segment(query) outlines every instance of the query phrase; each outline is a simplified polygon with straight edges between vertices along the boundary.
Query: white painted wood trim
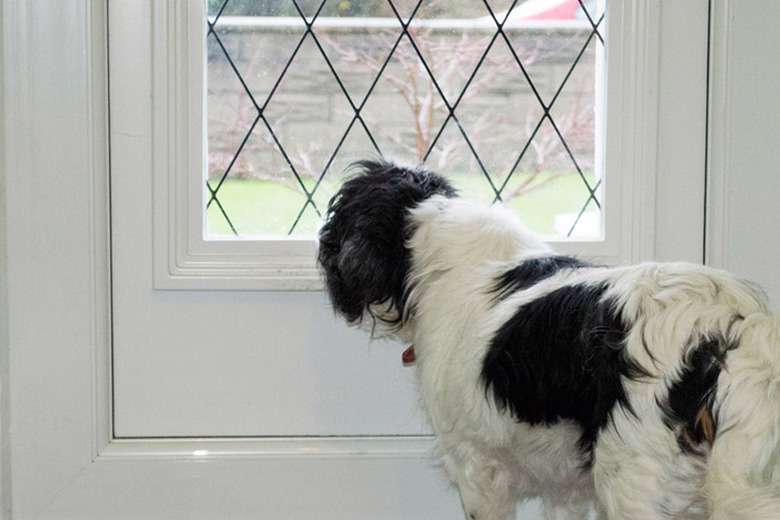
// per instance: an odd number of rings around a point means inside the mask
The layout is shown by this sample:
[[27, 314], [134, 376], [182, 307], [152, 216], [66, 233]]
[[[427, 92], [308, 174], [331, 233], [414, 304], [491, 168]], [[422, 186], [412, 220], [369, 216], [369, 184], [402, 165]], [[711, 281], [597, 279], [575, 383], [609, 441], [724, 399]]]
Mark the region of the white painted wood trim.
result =
[[730, 156], [732, 105], [730, 98], [730, 89], [732, 52], [729, 25], [731, 9], [729, 0], [711, 0], [710, 35], [710, 73], [708, 117], [709, 115], [707, 173], [707, 209], [705, 262], [712, 267], [728, 268], [728, 223], [730, 207], [727, 191], [731, 169]]
[[431, 436], [380, 436], [376, 437], [308, 437], [298, 438], [290, 437], [242, 439], [219, 438], [155, 439], [115, 439], [99, 453], [99, 458], [103, 460], [164, 459], [177, 459], [187, 461], [199, 461], [225, 459], [290, 459], [294, 458], [321, 459], [366, 459], [406, 458], [415, 460], [432, 458], [434, 450], [434, 442]]
[[660, 3], [653, 1], [632, 1], [628, 2], [611, 2], [609, 11], [608, 80], [605, 163], [607, 190], [614, 189], [618, 192], [615, 197], [607, 197], [607, 203], [613, 203], [612, 207], [606, 207], [607, 229], [616, 229], [620, 240], [620, 248], [609, 255], [619, 262], [632, 262], [652, 258], [654, 254], [653, 248], [655, 215], [652, 197], [655, 191], [658, 111], [657, 91], [659, 68]]
[[[314, 260], [316, 251], [312, 240], [207, 240], [203, 237], [205, 204], [202, 179], [205, 159], [204, 104], [205, 48], [203, 2], [191, 0], [179, 2], [169, 1], [152, 3], [152, 51], [150, 56], [142, 55], [133, 56], [141, 66], [148, 66], [145, 61], [151, 57], [153, 70], [154, 109], [153, 120], [154, 178], [154, 285], [157, 289], [223, 289], [305, 290], [320, 289], [322, 285]], [[116, 42], [133, 41], [133, 24], [118, 26], [112, 37]], [[133, 110], [132, 106], [114, 103], [118, 110]]]
[[92, 348], [91, 366], [92, 394], [93, 453], [97, 454], [108, 445], [112, 438], [111, 353], [111, 332], [110, 183], [110, 157], [108, 99], [109, 91], [108, 79], [107, 8], [101, 0], [89, 0], [86, 16], [87, 75], [89, 79], [85, 94], [90, 120], [89, 132], [84, 142], [89, 160], [90, 188], [87, 192], [90, 249], [88, 253], [89, 269], [91, 276], [89, 288], [91, 295], [89, 313], [91, 317], [90, 325], [91, 335], [89, 343]]
[[11, 439], [9, 516], [15, 519], [35, 518], [61, 495], [71, 481], [90, 467], [100, 449], [108, 443], [110, 432], [109, 356], [110, 326], [109, 316], [107, 91], [105, 22], [107, 9], [102, 1], [88, 0], [54, 4], [44, 1], [7, 0], [3, 3], [5, 107], [7, 232], [8, 321]]
[[660, 40], [659, 71], [657, 94], [658, 113], [656, 145], [656, 183], [654, 199], [649, 198], [647, 203], [655, 207], [655, 237], [653, 243], [653, 259], [661, 261], [684, 261], [702, 263], [704, 258], [705, 200], [706, 168], [709, 0], [689, 0], [685, 2], [663, 2], [661, 10], [662, 36]]
[[[707, 0], [695, 0], [677, 3], [650, 0], [638, 2], [611, 2], [609, 28], [620, 27], [622, 31], [610, 35], [609, 64], [617, 64], [608, 70], [610, 85], [619, 85], [608, 93], [606, 172], [619, 172], [617, 179], [621, 185], [617, 198], [619, 211], [607, 211], [607, 218], [616, 218], [621, 242], [619, 253], [605, 261], [627, 263], [654, 260], [701, 262], [703, 249], [706, 122]], [[685, 56], [678, 51], [686, 48]]]
[[708, 163], [707, 240], [707, 264], [727, 270], [760, 285], [767, 293], [775, 309], [780, 299], [780, 279], [777, 275], [777, 260], [780, 255], [780, 228], [777, 216], [777, 194], [780, 190], [780, 178], [777, 174], [777, 143], [780, 138], [780, 102], [776, 92], [780, 79], [780, 66], [771, 53], [780, 46], [780, 37], [775, 22], [780, 16], [780, 4], [773, 2], [738, 2], [730, 0], [712, 0], [711, 21], [710, 83]]
[[6, 164], [7, 150], [5, 140], [5, 135], [9, 130], [6, 126], [5, 65], [5, 39], [6, 29], [3, 24], [5, 7], [0, 1], [0, 520], [9, 520], [11, 512], [11, 500], [10, 431], [11, 425], [10, 421], [9, 376], [8, 368], [9, 362], [8, 324], [7, 249], [6, 179], [7, 175]]
[[[154, 122], [155, 169], [154, 176], [154, 285], [156, 289], [225, 290], [320, 290], [323, 286], [315, 261], [315, 246], [311, 239], [205, 241], [202, 230], [204, 225], [202, 186], [193, 172], [203, 169], [203, 80], [204, 70], [202, 6], [199, 2], [160, 2], [154, 4], [153, 59], [155, 91]], [[606, 237], [598, 241], [562, 241], [555, 244], [562, 251], [598, 258], [611, 264], [653, 258], [654, 218], [654, 201], [656, 169], [659, 32], [659, 1], [628, 0], [613, 3], [607, 24], [612, 44], [608, 59], [606, 123], [608, 134], [604, 160], [608, 174], [604, 189]], [[132, 31], [132, 23], [118, 29]]]

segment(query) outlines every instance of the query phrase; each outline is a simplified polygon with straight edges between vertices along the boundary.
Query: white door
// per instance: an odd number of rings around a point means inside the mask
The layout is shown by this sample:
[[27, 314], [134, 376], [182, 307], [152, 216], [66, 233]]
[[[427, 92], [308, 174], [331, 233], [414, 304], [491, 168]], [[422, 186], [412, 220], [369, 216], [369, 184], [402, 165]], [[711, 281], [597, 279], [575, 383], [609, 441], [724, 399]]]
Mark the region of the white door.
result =
[[[400, 345], [368, 342], [364, 334], [347, 329], [331, 315], [322, 292], [198, 291], [154, 290], [153, 273], [152, 109], [151, 74], [133, 55], [148, 59], [151, 24], [148, 5], [116, 1], [107, 14], [101, 2], [9, 2], [4, 2], [5, 162], [7, 213], [8, 349], [9, 405], [1, 418], [13, 426], [10, 437], [3, 428], [3, 511], [15, 518], [460, 518], [458, 498], [427, 455], [430, 443], [416, 405], [410, 371], [400, 366]], [[624, 124], [623, 144], [637, 157], [620, 162], [651, 176], [640, 176], [620, 210], [642, 236], [626, 244], [625, 257], [701, 260], [703, 252], [707, 41], [707, 1], [669, 4], [650, 2], [628, 11], [641, 19], [638, 41], [651, 44], [642, 64], [627, 65], [626, 79], [655, 78], [636, 98], [624, 93], [623, 109], [643, 118]], [[114, 35], [126, 23], [138, 37], [133, 43], [111, 40], [110, 183], [108, 172], [105, 66], [106, 17]], [[681, 41], [691, 50], [684, 60], [675, 59]], [[143, 87], [122, 79], [134, 75]]]

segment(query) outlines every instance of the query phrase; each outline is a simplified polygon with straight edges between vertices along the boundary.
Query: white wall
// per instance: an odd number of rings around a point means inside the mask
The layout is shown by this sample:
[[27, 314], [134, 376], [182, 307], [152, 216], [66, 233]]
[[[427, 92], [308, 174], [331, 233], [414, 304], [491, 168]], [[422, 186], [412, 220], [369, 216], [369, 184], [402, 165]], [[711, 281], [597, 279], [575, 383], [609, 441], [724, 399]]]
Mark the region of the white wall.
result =
[[[4, 81], [0, 81], [0, 519], [10, 518], [10, 459], [9, 438], [8, 361], [8, 328], [7, 311], [8, 305], [7, 294], [6, 231], [5, 160], [6, 155], [5, 142], [5, 94]], [[4, 78], [4, 44], [3, 3], [0, 1], [0, 79]]]
[[777, 25], [780, 18], [780, 3], [769, 0], [742, 2], [715, 0], [713, 4], [713, 37], [712, 41], [709, 161], [709, 187], [707, 253], [709, 264], [724, 268], [759, 284], [768, 292], [774, 309], [780, 311], [780, 214], [777, 207], [780, 194], [780, 61], [775, 57], [780, 44], [780, 32]]

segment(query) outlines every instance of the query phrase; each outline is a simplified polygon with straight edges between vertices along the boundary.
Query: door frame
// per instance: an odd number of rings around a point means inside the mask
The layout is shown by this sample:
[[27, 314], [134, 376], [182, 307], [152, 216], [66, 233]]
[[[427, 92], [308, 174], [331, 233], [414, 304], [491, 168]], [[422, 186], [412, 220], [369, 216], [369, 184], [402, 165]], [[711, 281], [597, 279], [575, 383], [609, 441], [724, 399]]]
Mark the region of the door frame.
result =
[[[313, 514], [362, 517], [432, 518], [459, 514], [459, 504], [422, 450], [363, 453], [277, 453], [270, 456], [241, 442], [197, 440], [136, 445], [113, 440], [111, 428], [110, 204], [107, 41], [107, 6], [103, 0], [83, 0], [53, 4], [45, 0], [3, 0], [3, 49], [4, 112], [2, 177], [5, 183], [5, 268], [7, 333], [0, 339], [2, 398], [8, 400], [1, 413], [3, 518], [152, 518], [164, 511], [167, 518], [242, 516], [262, 509], [269, 517], [306, 518]], [[675, 143], [671, 114], [666, 114], [660, 77], [673, 72], [662, 59], [670, 39], [648, 38], [645, 58], [632, 69], [649, 83], [631, 105], [646, 116], [634, 134], [642, 153], [632, 160], [648, 174], [627, 204], [645, 203], [634, 259], [667, 256], [676, 242], [686, 259], [701, 260], [702, 244], [678, 237], [664, 226], [668, 208], [702, 220], [704, 199], [683, 208], [662, 198], [680, 177], [661, 171], [666, 160], [658, 156], [658, 134]], [[657, 35], [663, 23], [681, 24], [655, 1], [642, 2]], [[280, 496], [286, 486], [294, 482], [308, 484], [313, 496]], [[703, 188], [704, 167], [693, 171], [683, 182]], [[683, 130], [706, 135], [703, 119]], [[428, 490], [450, 497], [440, 503], [429, 501]], [[384, 483], [389, 474], [409, 476], [405, 479]], [[708, 2], [699, 0], [682, 9], [699, 9]], [[688, 23], [684, 35], [703, 30]], [[700, 70], [693, 70], [694, 82], [702, 81]], [[678, 155], [690, 157], [678, 144]], [[124, 135], [126, 139], [143, 139], [138, 135]], [[701, 164], [706, 160], [702, 141]]]

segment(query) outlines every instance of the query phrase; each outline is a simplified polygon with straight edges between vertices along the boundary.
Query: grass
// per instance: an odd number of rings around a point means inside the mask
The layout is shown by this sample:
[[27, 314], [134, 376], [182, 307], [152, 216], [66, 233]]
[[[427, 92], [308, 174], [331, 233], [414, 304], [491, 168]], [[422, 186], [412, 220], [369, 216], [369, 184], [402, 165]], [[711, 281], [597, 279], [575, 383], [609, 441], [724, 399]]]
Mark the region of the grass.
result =
[[[221, 204], [237, 232], [242, 236], [287, 235], [306, 201], [306, 197], [301, 193], [282, 185], [269, 181], [238, 179], [228, 179], [221, 185], [218, 195]], [[216, 203], [212, 203], [207, 212], [207, 227], [209, 235], [234, 235], [230, 227]], [[311, 235], [315, 234], [318, 216], [310, 204], [304, 212], [296, 229], [296, 235]]]
[[[227, 179], [219, 189], [218, 198], [240, 236], [272, 236], [287, 235], [298, 217], [306, 201], [305, 195], [290, 188], [270, 181], [239, 179]], [[588, 193], [578, 173], [568, 174], [555, 178], [551, 173], [541, 173], [530, 186], [536, 188], [521, 196], [515, 198], [506, 204], [534, 232], [547, 235], [556, 235], [555, 222], [557, 214], [578, 214], [587, 200]], [[450, 178], [462, 195], [479, 203], [489, 204], [494, 200], [493, 192], [483, 175], [454, 175]], [[216, 203], [212, 203], [207, 212], [208, 233], [213, 236], [234, 235]], [[311, 205], [307, 205], [293, 233], [297, 236], [315, 235], [319, 217]], [[332, 182], [322, 184], [314, 198], [320, 211], [324, 211], [328, 200], [338, 187]], [[521, 175], [511, 180], [504, 192], [508, 193], [525, 180]], [[596, 212], [597, 208], [591, 201], [586, 212]], [[587, 177], [589, 184], [594, 186], [594, 177], [590, 173]]]

